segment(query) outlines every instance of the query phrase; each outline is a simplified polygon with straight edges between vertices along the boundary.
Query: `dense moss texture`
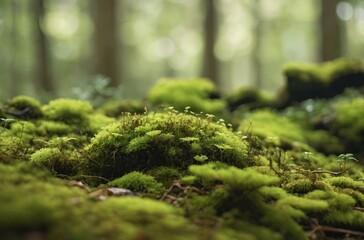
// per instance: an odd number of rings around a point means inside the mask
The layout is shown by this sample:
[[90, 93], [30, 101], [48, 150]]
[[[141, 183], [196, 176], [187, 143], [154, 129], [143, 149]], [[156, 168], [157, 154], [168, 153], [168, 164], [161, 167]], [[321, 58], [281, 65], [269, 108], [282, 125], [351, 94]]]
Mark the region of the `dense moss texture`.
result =
[[22, 165], [10, 166], [0, 165], [0, 185], [1, 189], [0, 202], [0, 230], [2, 239], [141, 239], [174, 239], [197, 238], [196, 230], [182, 215], [182, 211], [162, 202], [135, 197], [115, 198], [110, 198], [104, 201], [95, 201], [86, 190], [62, 181], [52, 178], [47, 172], [28, 165]]
[[113, 179], [134, 170], [143, 171], [162, 166], [170, 167], [174, 167], [185, 170], [193, 163], [204, 157], [206, 161], [220, 161], [237, 166], [241, 167], [253, 165], [254, 161], [246, 156], [246, 145], [240, 138], [240, 137], [225, 127], [225, 123], [222, 121], [214, 123], [211, 115], [203, 116], [197, 116], [186, 113], [179, 113], [171, 108], [169, 112], [159, 113], [152, 113], [148, 115], [126, 115], [118, 122], [112, 124], [102, 130], [92, 139], [90, 144], [86, 147], [87, 165], [89, 169], [89, 174], [94, 175], [101, 176], [108, 179]]
[[[244, 107], [235, 112], [236, 129], [224, 119], [216, 119], [211, 113], [221, 114], [225, 106], [225, 100], [215, 99], [216, 88], [208, 80], [164, 80], [151, 90], [148, 100], [154, 104], [162, 103], [170, 106], [163, 110], [146, 107], [140, 102], [115, 101], [104, 104], [95, 109], [89, 102], [70, 99], [56, 99], [43, 105], [35, 99], [23, 96], [12, 99], [1, 105], [0, 118], [0, 239], [13, 239], [201, 239], [223, 240], [228, 239], [364, 239], [364, 168], [359, 164], [364, 128], [362, 119], [364, 106], [363, 97], [359, 92], [346, 93], [329, 100], [308, 100], [281, 112], [267, 108], [251, 110]], [[328, 71], [326, 75], [317, 75], [322, 79], [337, 79], [347, 67], [343, 62], [338, 69]]]

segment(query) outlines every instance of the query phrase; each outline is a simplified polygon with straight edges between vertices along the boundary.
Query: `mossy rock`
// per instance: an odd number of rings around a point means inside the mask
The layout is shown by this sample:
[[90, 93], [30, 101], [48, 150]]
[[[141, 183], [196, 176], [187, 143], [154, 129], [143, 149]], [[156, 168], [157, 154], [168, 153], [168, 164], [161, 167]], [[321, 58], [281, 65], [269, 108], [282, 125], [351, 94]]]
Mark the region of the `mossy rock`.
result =
[[226, 96], [226, 100], [228, 105], [229, 110], [232, 112], [239, 108], [240, 107], [244, 107], [246, 111], [247, 110], [251, 110], [253, 109], [274, 106], [274, 98], [268, 93], [256, 88], [248, 87], [241, 87]]
[[106, 184], [109, 186], [114, 187], [125, 188], [137, 193], [143, 193], [149, 196], [154, 197], [159, 197], [163, 193], [165, 189], [162, 184], [155, 180], [155, 178], [149, 175], [144, 174], [136, 171], [133, 171], [119, 178], [113, 180]]
[[42, 117], [43, 113], [42, 115], [41, 103], [37, 100], [33, 98], [26, 96], [18, 96], [13, 98], [6, 102], [3, 108], [4, 113], [6, 113], [11, 116], [14, 117], [22, 119], [36, 119]]
[[286, 78], [286, 85], [285, 92], [287, 98], [283, 104], [285, 106], [289, 105], [294, 102], [299, 102], [311, 98], [330, 98], [343, 92], [347, 88], [364, 86], [363, 75], [364, 77], [364, 68], [362, 63], [356, 60], [344, 58], [318, 64], [310, 64], [294, 63], [288, 64], [284, 67], [283, 72]]
[[141, 115], [131, 115], [123, 117], [119, 122], [110, 125], [102, 130], [92, 139], [90, 144], [86, 148], [87, 165], [91, 175], [96, 175], [111, 179], [119, 177], [126, 173], [133, 171], [146, 171], [158, 167], [172, 167], [181, 169], [185, 169], [193, 163], [199, 162], [194, 157], [204, 155], [210, 161], [221, 161], [233, 165], [242, 167], [254, 164], [254, 161], [248, 158], [246, 154], [246, 143], [241, 140], [240, 137], [227, 128], [222, 124], [218, 124], [213, 122], [207, 118], [172, 111], [164, 113], [153, 113]]
[[108, 101], [101, 105], [97, 110], [103, 114], [110, 117], [118, 117], [123, 113], [133, 113], [131, 114], [138, 113], [143, 113], [145, 110], [145, 105], [142, 101], [136, 100], [111, 100], [113, 101]]
[[197, 113], [202, 112], [221, 116], [224, 111], [226, 104], [224, 100], [220, 99], [218, 91], [215, 85], [209, 79], [162, 79], [148, 92], [147, 101], [154, 105], [158, 105], [171, 106], [180, 111], [183, 111], [187, 106], [193, 111]]

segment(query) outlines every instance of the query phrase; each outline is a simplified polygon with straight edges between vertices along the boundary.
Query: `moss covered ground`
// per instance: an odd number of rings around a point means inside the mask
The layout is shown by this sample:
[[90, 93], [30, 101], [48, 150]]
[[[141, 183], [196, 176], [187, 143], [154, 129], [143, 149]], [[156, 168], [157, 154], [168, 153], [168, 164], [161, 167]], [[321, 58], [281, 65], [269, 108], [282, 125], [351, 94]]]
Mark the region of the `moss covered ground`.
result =
[[[23, 95], [0, 103], [0, 239], [12, 240], [35, 239], [203, 239], [364, 239], [364, 178], [363, 139], [364, 95], [360, 90], [347, 88], [341, 93], [331, 97], [315, 98], [309, 95], [283, 108], [278, 98], [268, 97], [252, 89], [241, 89], [229, 95], [219, 93], [216, 87], [206, 79], [163, 79], [150, 92], [145, 101], [113, 100], [94, 106], [86, 101], [71, 99], [55, 99], [47, 103]], [[332, 67], [339, 63], [330, 63], [320, 72], [320, 67], [294, 65], [294, 70], [285, 70], [289, 78], [314, 76], [325, 79], [338, 75], [343, 82], [347, 73], [361, 74], [359, 67]]]

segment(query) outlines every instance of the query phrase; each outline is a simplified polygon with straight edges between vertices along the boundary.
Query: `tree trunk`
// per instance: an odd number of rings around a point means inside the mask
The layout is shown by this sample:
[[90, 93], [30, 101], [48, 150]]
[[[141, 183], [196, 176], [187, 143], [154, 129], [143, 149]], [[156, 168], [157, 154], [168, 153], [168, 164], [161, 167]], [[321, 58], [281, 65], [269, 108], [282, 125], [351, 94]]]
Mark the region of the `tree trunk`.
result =
[[321, 0], [321, 6], [320, 29], [321, 33], [320, 54], [320, 61], [326, 61], [334, 59], [340, 57], [342, 53], [342, 40], [341, 31], [338, 18], [336, 14], [336, 7], [339, 0]]
[[11, 4], [11, 19], [12, 23], [11, 38], [11, 46], [12, 50], [10, 67], [11, 77], [10, 89], [9, 93], [11, 97], [16, 96], [18, 92], [19, 83], [22, 80], [19, 78], [17, 62], [18, 42], [18, 38], [17, 31], [18, 33], [17, 14], [19, 10], [18, 7], [18, 2], [15, 0], [13, 0]]
[[262, 31], [262, 23], [260, 11], [260, 0], [256, 0], [254, 1], [253, 12], [254, 19], [256, 23], [256, 25], [254, 31], [254, 37], [255, 39], [252, 51], [252, 58], [253, 68], [255, 79], [255, 86], [258, 88], [262, 87], [262, 73], [261, 75], [262, 68], [260, 56], [261, 51]]
[[36, 32], [37, 36], [36, 47], [36, 68], [35, 79], [38, 93], [42, 93], [46, 92], [51, 93], [55, 92], [55, 87], [53, 83], [49, 69], [49, 61], [48, 42], [46, 37], [41, 27], [41, 21], [45, 14], [45, 9], [44, 4], [45, 0], [34, 0], [34, 11], [35, 15], [34, 16], [36, 24]]
[[218, 68], [218, 61], [214, 53], [214, 46], [216, 41], [217, 31], [217, 13], [214, 4], [214, 0], [205, 0], [205, 11], [204, 30], [205, 28], [204, 37], [204, 45], [205, 49], [204, 50], [203, 71], [202, 76], [210, 79], [217, 85], [219, 85], [218, 76], [219, 73]]
[[100, 74], [110, 78], [110, 85], [115, 86], [119, 85], [118, 70], [119, 66], [118, 62], [117, 53], [117, 31], [116, 27], [117, 13], [117, 4], [116, 0], [94, 0], [93, 8], [95, 33], [94, 37], [95, 41], [95, 57], [94, 55], [95, 63], [94, 70], [96, 74]]

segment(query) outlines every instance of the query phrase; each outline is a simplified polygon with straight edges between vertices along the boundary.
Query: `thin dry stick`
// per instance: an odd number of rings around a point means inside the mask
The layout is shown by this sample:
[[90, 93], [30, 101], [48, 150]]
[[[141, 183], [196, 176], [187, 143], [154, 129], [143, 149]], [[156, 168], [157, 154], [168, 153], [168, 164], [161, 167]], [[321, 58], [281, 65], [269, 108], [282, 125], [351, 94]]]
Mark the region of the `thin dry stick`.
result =
[[359, 211], [364, 212], [364, 208], [358, 207], [354, 207], [354, 211], [355, 210]]
[[364, 237], [364, 232], [353, 231], [351, 230], [338, 228], [327, 226], [318, 226], [308, 235], [312, 236], [316, 231], [320, 230], [322, 232], [333, 232], [347, 234], [357, 236]]

